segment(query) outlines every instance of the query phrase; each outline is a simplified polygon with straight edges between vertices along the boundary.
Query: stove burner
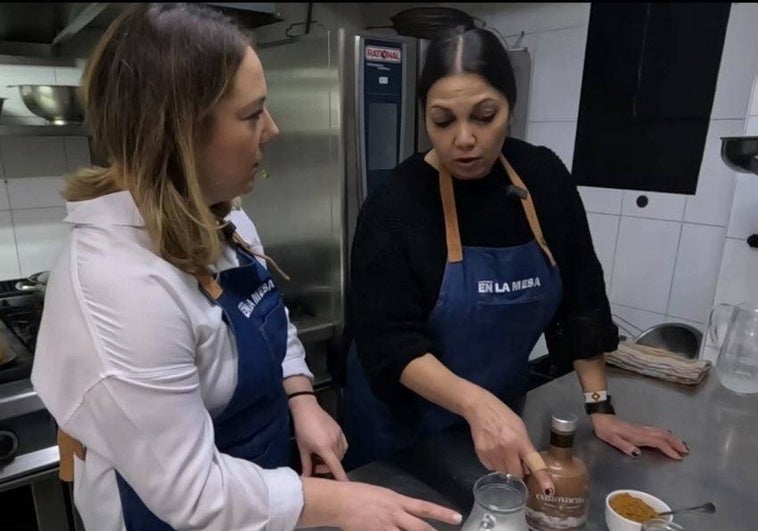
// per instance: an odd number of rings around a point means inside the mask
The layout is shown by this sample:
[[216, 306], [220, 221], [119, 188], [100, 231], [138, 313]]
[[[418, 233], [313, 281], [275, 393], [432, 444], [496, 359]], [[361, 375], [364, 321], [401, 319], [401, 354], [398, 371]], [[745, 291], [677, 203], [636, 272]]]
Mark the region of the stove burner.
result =
[[16, 280], [0, 281], [0, 332], [10, 343], [11, 348], [16, 354], [15, 360], [0, 366], [0, 384], [8, 383], [26, 379], [30, 376], [34, 352], [42, 313], [43, 297], [39, 294], [29, 294], [15, 289]]
[[[5, 325], [30, 352], [34, 352], [41, 318], [41, 308], [30, 306], [7, 306], [5, 307], [0, 307], [0, 319]], [[2, 301], [0, 299], [0, 306]]]

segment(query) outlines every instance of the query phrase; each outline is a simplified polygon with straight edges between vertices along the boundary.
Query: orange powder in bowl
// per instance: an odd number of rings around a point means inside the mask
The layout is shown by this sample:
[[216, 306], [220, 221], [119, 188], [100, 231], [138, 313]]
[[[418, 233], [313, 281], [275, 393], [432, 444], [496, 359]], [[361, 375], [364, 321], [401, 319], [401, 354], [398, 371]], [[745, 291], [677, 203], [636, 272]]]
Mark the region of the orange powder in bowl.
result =
[[642, 523], [657, 516], [657, 511], [648, 505], [642, 500], [627, 493], [623, 493], [615, 496], [611, 499], [609, 503], [612, 509], [618, 514], [623, 517], [638, 523]]

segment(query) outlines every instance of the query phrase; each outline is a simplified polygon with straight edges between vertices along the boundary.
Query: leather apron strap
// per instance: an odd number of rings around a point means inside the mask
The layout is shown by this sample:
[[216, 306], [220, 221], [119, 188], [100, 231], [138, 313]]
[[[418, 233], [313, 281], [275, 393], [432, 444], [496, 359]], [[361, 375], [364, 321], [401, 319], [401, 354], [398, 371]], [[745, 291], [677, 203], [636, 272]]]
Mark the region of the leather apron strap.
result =
[[[445, 221], [446, 240], [448, 263], [454, 263], [463, 261], [463, 250], [460, 236], [452, 177], [447, 168], [440, 164], [439, 177], [439, 183]], [[521, 203], [534, 238], [547, 257], [552, 266], [556, 266], [556, 262], [547, 244], [542, 231], [531, 196], [522, 180], [501, 153], [500, 159], [513, 185], [523, 191], [521, 195]]]

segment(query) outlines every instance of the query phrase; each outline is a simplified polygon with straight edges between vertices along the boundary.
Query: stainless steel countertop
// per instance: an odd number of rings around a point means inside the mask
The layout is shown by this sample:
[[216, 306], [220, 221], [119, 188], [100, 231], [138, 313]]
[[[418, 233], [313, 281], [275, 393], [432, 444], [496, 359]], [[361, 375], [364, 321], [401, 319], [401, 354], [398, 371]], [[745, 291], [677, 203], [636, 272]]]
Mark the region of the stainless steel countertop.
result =
[[[753, 505], [758, 501], [758, 395], [740, 396], [721, 387], [714, 370], [698, 388], [665, 383], [609, 367], [609, 387], [618, 414], [624, 419], [668, 428], [689, 444], [691, 452], [682, 462], [673, 461], [654, 450], [644, 450], [640, 458], [628, 457], [596, 438], [584, 413], [578, 380], [573, 372], [529, 392], [522, 414], [537, 449], [547, 448], [549, 440], [549, 422], [552, 411], [568, 411], [580, 416], [575, 442], [575, 452], [588, 466], [591, 477], [588, 531], [605, 530], [604, 499], [609, 492], [623, 488], [641, 490], [658, 496], [674, 508], [712, 501], [718, 507], [715, 515], [690, 514], [675, 517], [689, 531], [754, 531], [757, 527]], [[470, 488], [478, 474], [484, 471], [476, 461], [468, 435], [427, 442], [428, 447], [413, 450], [397, 461], [388, 463], [371, 463], [348, 474], [352, 479], [386, 486], [407, 494], [447, 504], [467, 514], [471, 507]], [[434, 456], [425, 469], [418, 461], [427, 459]], [[415, 477], [407, 471], [416, 466]], [[439, 525], [438, 529], [453, 529]]]

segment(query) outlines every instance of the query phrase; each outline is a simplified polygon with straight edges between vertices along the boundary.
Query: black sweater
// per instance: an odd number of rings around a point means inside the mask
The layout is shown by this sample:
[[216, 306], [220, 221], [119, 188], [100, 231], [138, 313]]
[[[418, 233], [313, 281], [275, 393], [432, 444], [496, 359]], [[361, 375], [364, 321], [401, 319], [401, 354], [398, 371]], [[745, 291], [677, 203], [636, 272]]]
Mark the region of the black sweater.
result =
[[[352, 247], [348, 331], [356, 340], [360, 358], [375, 393], [386, 403], [399, 403], [408, 392], [399, 382], [400, 374], [410, 361], [425, 354], [438, 352], [434, 339], [427, 331], [427, 319], [437, 300], [446, 261], [444, 219], [439, 190], [437, 171], [425, 162], [422, 154], [416, 154], [399, 165], [386, 185], [377, 189], [363, 202]], [[559, 266], [563, 285], [562, 301], [553, 320], [544, 332], [550, 354], [563, 362], [592, 357], [616, 349], [619, 332], [612, 321], [601, 267], [594, 250], [583, 205], [567, 168], [551, 150], [508, 138], [503, 147], [504, 155], [519, 174], [530, 192], [547, 242]], [[461, 237], [463, 246], [506, 247], [528, 243], [533, 237], [519, 200], [505, 191], [510, 180], [498, 161], [488, 176], [474, 181], [453, 180]]]

